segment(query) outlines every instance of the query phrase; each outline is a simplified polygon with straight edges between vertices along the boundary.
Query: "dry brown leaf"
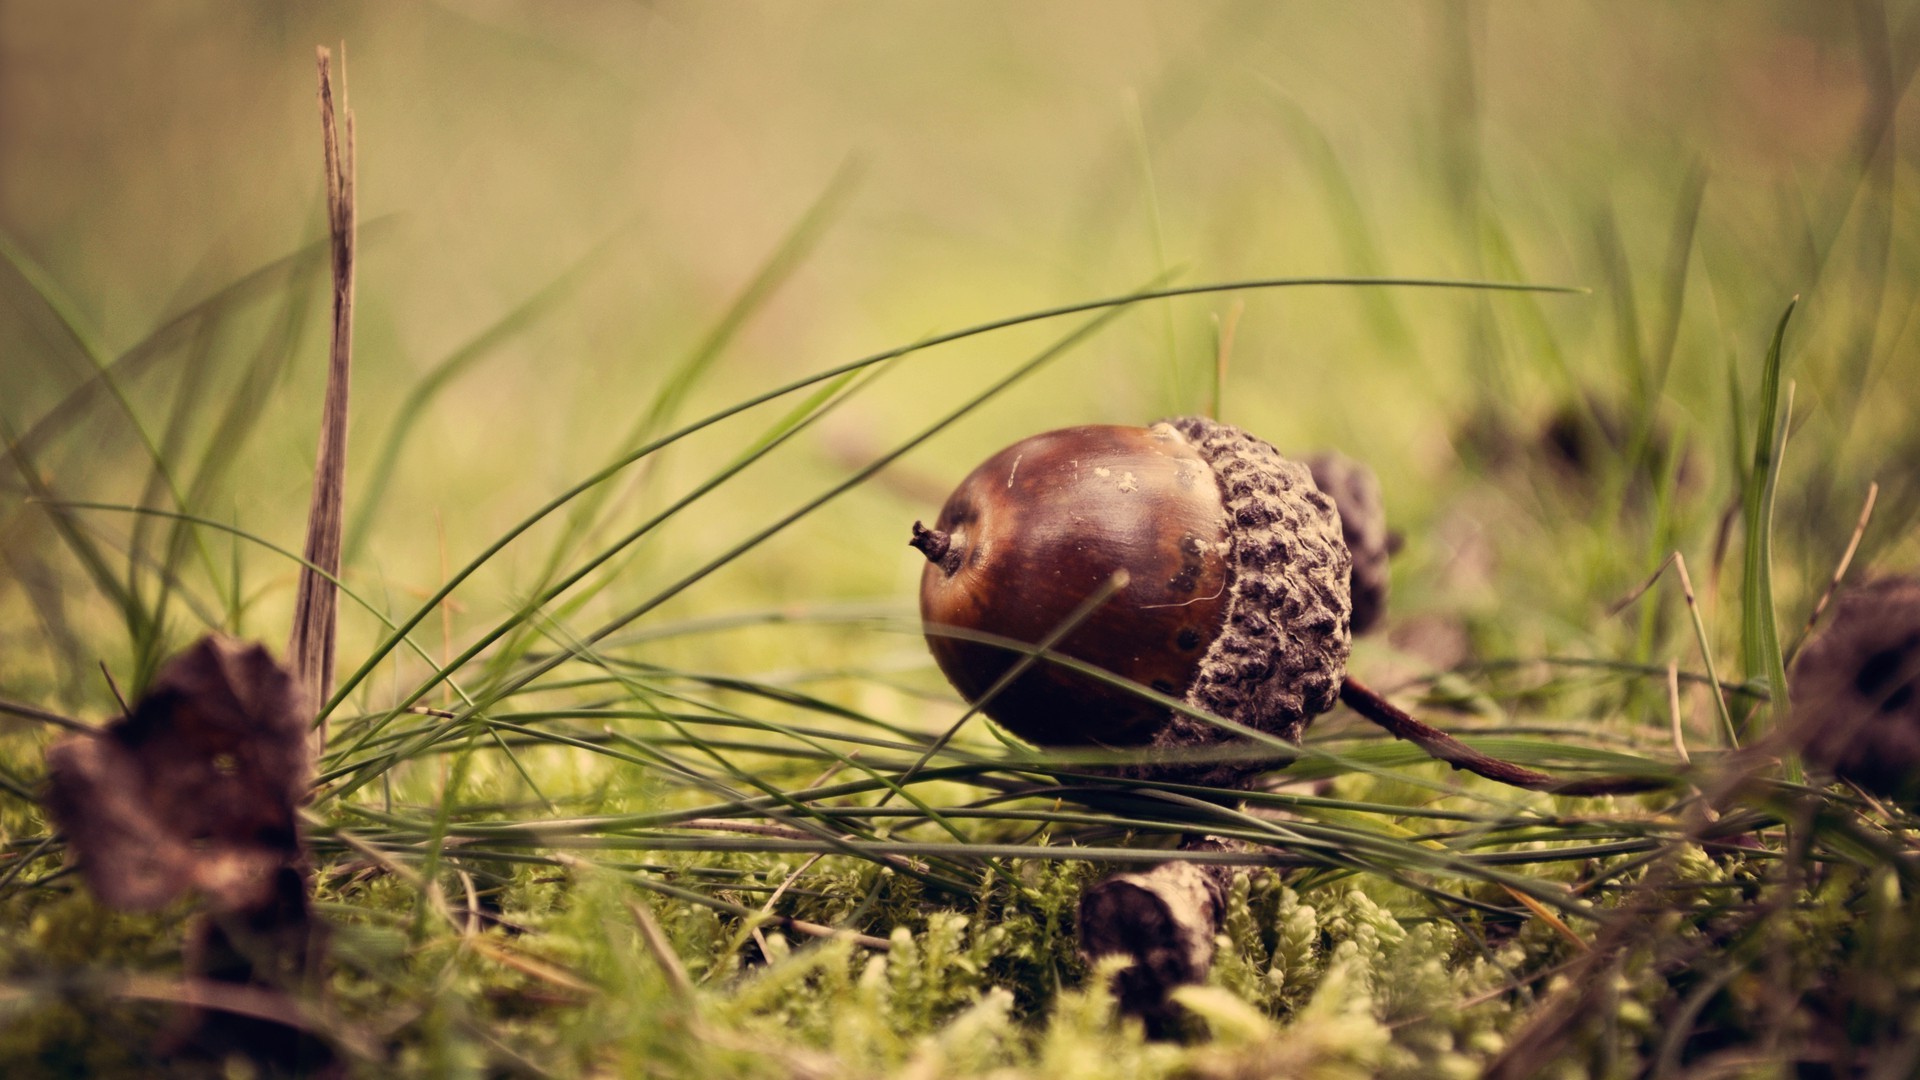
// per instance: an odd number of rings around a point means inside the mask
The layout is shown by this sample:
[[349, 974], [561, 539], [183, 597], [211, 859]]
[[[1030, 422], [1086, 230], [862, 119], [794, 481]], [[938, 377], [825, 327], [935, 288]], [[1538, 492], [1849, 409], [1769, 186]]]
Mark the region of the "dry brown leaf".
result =
[[129, 910], [159, 909], [190, 889], [203, 894], [217, 911], [254, 911], [275, 901], [277, 872], [301, 858], [294, 810], [305, 798], [310, 772], [307, 732], [310, 709], [288, 672], [262, 647], [210, 635], [167, 663], [130, 715], [94, 733], [71, 736], [48, 749], [49, 787], [46, 803], [90, 887], [105, 904]]

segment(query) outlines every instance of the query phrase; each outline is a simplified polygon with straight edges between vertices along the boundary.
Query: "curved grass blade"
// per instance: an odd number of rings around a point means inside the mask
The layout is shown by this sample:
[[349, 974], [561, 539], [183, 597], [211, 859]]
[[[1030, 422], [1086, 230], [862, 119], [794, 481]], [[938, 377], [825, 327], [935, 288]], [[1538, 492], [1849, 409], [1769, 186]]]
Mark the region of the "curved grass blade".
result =
[[[337, 590], [371, 614], [391, 631], [397, 632], [396, 624], [386, 613], [363, 597], [333, 574], [328, 573], [299, 554], [257, 535], [230, 524], [206, 517], [151, 507], [94, 502], [82, 500], [60, 500], [49, 497], [33, 500], [58, 508], [103, 511], [156, 516], [217, 530], [254, 544], [294, 562], [303, 568], [326, 576]], [[429, 654], [409, 636], [402, 635], [397, 639], [430, 667], [436, 666]], [[445, 679], [457, 695], [470, 704], [472, 700], [448, 672]]]
[[398, 465], [400, 454], [421, 416], [443, 390], [522, 331], [535, 324], [573, 293], [626, 231], [624, 227], [586, 251], [567, 268], [500, 318], [436, 363], [405, 395], [366, 476], [366, 487], [348, 528], [344, 560], [350, 564], [361, 550]]
[[[770, 254], [695, 347], [666, 378], [647, 409], [617, 445], [623, 449], [648, 442], [678, 414], [688, 398], [758, 310], [764, 306], [806, 261], [846, 204], [859, 177], [859, 167], [849, 161], [837, 173]], [[570, 554], [588, 533], [615, 491], [611, 486], [600, 486], [586, 493], [569, 511], [565, 528], [550, 550], [532, 591], [550, 601], [584, 574], [571, 575], [567, 586], [550, 585]], [[513, 634], [501, 651], [504, 660], [522, 651], [530, 631], [521, 624], [509, 628]], [[589, 599], [583, 595], [554, 613], [563, 618]], [[630, 489], [645, 479], [645, 470], [629, 481]], [[602, 564], [609, 555], [603, 555], [589, 565]], [[749, 449], [749, 460], [761, 456]], [[668, 514], [663, 512], [654, 520], [665, 520]]]
[[[1787, 306], [1777, 324], [1765, 357], [1751, 468], [1743, 494], [1744, 544], [1742, 607], [1742, 654], [1746, 677], [1764, 680], [1769, 690], [1769, 728], [1780, 728], [1789, 713], [1786, 680], [1776, 622], [1772, 586], [1772, 519], [1780, 459], [1788, 428], [1778, 404], [1784, 335], [1799, 298], [1795, 297]], [[1742, 724], [1742, 739], [1752, 739], [1751, 720]]]
[[1525, 283], [1417, 278], [1315, 277], [1254, 279], [1150, 289], [1123, 295], [1073, 303], [996, 319], [866, 356], [754, 395], [635, 448], [542, 505], [486, 547], [436, 591], [338, 687], [323, 712], [333, 708], [378, 665], [397, 643], [397, 635], [409, 632], [470, 577], [515, 540], [564, 505], [651, 454], [701, 430], [786, 395], [868, 367], [945, 344], [1020, 325], [1154, 299], [1257, 289], [1292, 287], [1405, 287], [1584, 294], [1585, 288]]
[[42, 503], [55, 530], [101, 592], [118, 610], [135, 647], [153, 637], [152, 614], [138, 595], [132, 592], [109, 567], [98, 546], [82, 530], [42, 477], [28, 450], [15, 436], [4, 416], [0, 416], [0, 441], [4, 441], [8, 456], [27, 486], [29, 501]]
[[[282, 275], [285, 289], [302, 290], [308, 278], [323, 265], [331, 241], [323, 237], [244, 274], [176, 314], [109, 363], [105, 374], [95, 373], [25, 430], [18, 441], [35, 456], [46, 444], [77, 421], [108, 388], [107, 376], [123, 380], [134, 376], [184, 336], [204, 314], [212, 310], [235, 307], [261, 294]], [[394, 219], [388, 215], [362, 224], [361, 236], [383, 235]]]
[[[1042, 352], [1022, 364], [931, 425], [834, 486], [734, 546], [642, 604], [627, 611], [581, 638], [582, 645], [592, 646], [651, 611], [813, 511], [855, 487], [908, 452], [1109, 323], [1126, 308], [1114, 307], [1104, 310]], [[487, 695], [469, 714], [489, 706], [574, 658], [571, 648], [538, 663]], [[393, 757], [372, 763], [335, 791], [341, 796], [350, 793], [392, 763]], [[411, 692], [400, 708], [411, 704], [433, 688], [432, 680]], [[449, 728], [463, 721], [464, 717], [448, 722]]]
[[[664, 522], [803, 430], [806, 424], [788, 425], [781, 433], [731, 463], [559, 581], [550, 585], [466, 648], [442, 669], [449, 672], [460, 669], [496, 642], [528, 627], [529, 621], [549, 603]], [[373, 724], [342, 756], [350, 755], [383, 729], [393, 715], [417, 702], [434, 684], [429, 682], [393, 710], [386, 719]], [[524, 650], [516, 637], [501, 649], [502, 657], [492, 666], [501, 675]], [[562, 616], [583, 603], [587, 595], [575, 598], [561, 609]], [[859, 375], [851, 371], [828, 385], [841, 385]], [[821, 409], [829, 408], [834, 402], [826, 402]]]

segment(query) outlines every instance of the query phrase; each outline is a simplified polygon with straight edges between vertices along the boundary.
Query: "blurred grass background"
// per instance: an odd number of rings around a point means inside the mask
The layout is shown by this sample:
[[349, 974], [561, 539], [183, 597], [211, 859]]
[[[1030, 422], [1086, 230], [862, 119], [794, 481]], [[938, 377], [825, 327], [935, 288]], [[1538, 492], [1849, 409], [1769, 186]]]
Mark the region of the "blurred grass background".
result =
[[[1473, 436], [1523, 443], [1558, 411], [1586, 402], [1675, 431], [1710, 493], [1730, 481], [1729, 369], [1752, 396], [1768, 328], [1790, 295], [1806, 294], [1787, 372], [1800, 383], [1781, 523], [1789, 602], [1826, 571], [1872, 476], [1885, 488], [1867, 560], [1913, 531], [1913, 245], [1901, 242], [1910, 125], [1897, 108], [1920, 54], [1905, 6], [1571, 5], [1543, 13], [1469, 3], [1385, 5], [1340, 14], [1278, 5], [764, 5], [518, 4], [5, 6], [0, 221], [111, 357], [204, 296], [321, 234], [309, 55], [314, 42], [344, 42], [364, 172], [352, 455], [356, 580], [397, 596], [438, 584], [443, 543], [456, 563], [539, 500], [604, 461], [809, 206], [843, 178], [814, 242], [732, 338], [677, 413], [686, 418], [799, 372], [999, 314], [1121, 291], [1175, 268], [1182, 282], [1324, 272], [1481, 277], [1590, 285], [1592, 298], [1313, 291], [1196, 298], [1144, 309], [973, 420], [711, 584], [760, 601], [907, 595], [916, 576], [903, 525], [985, 452], [1036, 429], [1090, 421], [1134, 422], [1204, 407], [1220, 319], [1235, 323], [1224, 415], [1295, 451], [1333, 444], [1374, 464], [1411, 541], [1400, 588], [1411, 608], [1575, 608], [1626, 588], [1698, 522], [1619, 520], [1612, 505], [1544, 506], [1556, 493], [1521, 490], [1472, 516], [1494, 559], [1540, 560], [1524, 595], [1438, 596], [1446, 508], [1483, 472]], [[263, 366], [259, 431], [198, 509], [295, 546], [325, 346], [311, 271], [296, 311], [282, 288], [193, 319], [125, 384], [133, 410], [156, 433], [181, 394], [221, 403]], [[764, 518], [764, 508], [871, 455], [1047, 338], [1046, 326], [979, 339], [904, 363], [799, 447], [651, 545], [648, 562], [674, 566]], [[5, 420], [23, 431], [88, 372], [18, 281], [0, 323]], [[125, 415], [98, 401], [39, 460], [61, 495], [138, 503], [148, 474]], [[422, 411], [373, 514], [360, 496], [400, 405], [428, 373], [546, 289], [547, 303], [470, 354]], [[612, 510], [622, 520], [707, 471], [746, 430], [738, 424], [678, 449]], [[245, 552], [259, 600], [243, 630], [279, 626], [292, 575], [283, 560]], [[1532, 518], [1591, 515], [1607, 558], [1543, 547]], [[14, 680], [48, 639], [16, 608], [5, 622]], [[510, 554], [462, 603], [490, 606], [530, 572]], [[14, 544], [15, 575], [61, 575], [59, 556]], [[197, 423], [170, 449], [190, 461], [213, 434]]]
[[[1404, 534], [1389, 636], [1360, 644], [1355, 670], [1408, 675], [1470, 661], [1562, 654], [1658, 663], [1694, 656], [1683, 608], [1666, 589], [1623, 618], [1604, 613], [1676, 548], [1685, 551], [1725, 656], [1738, 638], [1739, 531], [1721, 524], [1750, 464], [1762, 357], [1781, 310], [1800, 295], [1785, 354], [1797, 389], [1775, 523], [1779, 626], [1792, 638], [1843, 550], [1870, 480], [1882, 487], [1853, 575], [1915, 567], [1920, 498], [1913, 115], [1901, 106], [1920, 61], [1920, 9], [1910, 4], [1190, 4], [201, 3], [64, 5], [0, 3], [0, 419], [56, 496], [171, 508], [132, 413], [200, 514], [299, 547], [325, 358], [323, 223], [311, 49], [344, 42], [347, 92], [358, 119], [362, 235], [348, 485], [348, 584], [399, 615], [530, 510], [633, 445], [652, 408], [681, 423], [813, 370], [987, 319], [1132, 289], [1168, 271], [1180, 282], [1327, 274], [1440, 276], [1589, 286], [1590, 296], [1316, 289], [1206, 296], [1145, 305], [922, 449], [669, 603], [661, 619], [870, 601], [907, 613], [921, 569], [906, 528], [993, 449], [1043, 428], [1204, 410], [1222, 337], [1232, 339], [1222, 415], [1295, 453], [1335, 445], [1379, 471], [1390, 517]], [[656, 533], [568, 626], [596, 626], [902, 440], [1065, 331], [1048, 323], [906, 357], [816, 427]], [[145, 663], [11, 470], [0, 484], [0, 695], [96, 719], [113, 710], [96, 658], [129, 681]], [[784, 675], [855, 670], [820, 692], [910, 727], [936, 730], [959, 713], [914, 635], [854, 626], [694, 637], [648, 646], [647, 660], [680, 669]], [[285, 558], [205, 532], [181, 573], [211, 623], [279, 645], [295, 581]], [[785, 409], [779, 404], [697, 434], [611, 484], [593, 535], [616, 537], [731, 460]], [[488, 564], [445, 614], [449, 653], [526, 600], [565, 524], [556, 518]], [[1664, 739], [1664, 694], [1629, 681], [1578, 707]], [[125, 514], [75, 512], [106, 550], [153, 550], [154, 535]], [[427, 669], [401, 658], [359, 689], [356, 705], [383, 709]], [[127, 407], [85, 388], [94, 369], [46, 296], [116, 369]], [[374, 619], [343, 606], [343, 674], [380, 638]], [[183, 645], [203, 620], [178, 604], [163, 639]], [[1711, 743], [1710, 709], [1691, 701], [1697, 737]], [[23, 762], [45, 733], [8, 733]], [[438, 618], [419, 637], [440, 656]]]

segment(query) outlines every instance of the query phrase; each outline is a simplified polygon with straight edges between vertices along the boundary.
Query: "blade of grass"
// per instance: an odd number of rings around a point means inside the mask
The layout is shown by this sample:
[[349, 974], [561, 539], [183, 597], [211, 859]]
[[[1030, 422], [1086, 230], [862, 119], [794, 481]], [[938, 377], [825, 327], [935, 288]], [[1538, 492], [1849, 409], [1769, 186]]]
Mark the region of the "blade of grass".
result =
[[[160, 434], [159, 455], [161, 460], [174, 461], [183, 456], [187, 434], [197, 427], [215, 350], [222, 328], [219, 313], [215, 311], [202, 319], [188, 346], [166, 422]], [[159, 468], [149, 467], [147, 481], [139, 500], [142, 505], [153, 505], [161, 501], [165, 480]], [[133, 520], [129, 549], [142, 551], [147, 545], [147, 528], [155, 519], [137, 515]], [[163, 580], [151, 604], [157, 622], [165, 624], [169, 592]], [[127, 569], [128, 589], [137, 594], [143, 591], [139, 560], [130, 560]], [[170, 569], [175, 553], [170, 547], [165, 557]], [[179, 508], [190, 509], [190, 504]]]
[[372, 465], [365, 475], [365, 490], [352, 517], [344, 547], [344, 559], [350, 563], [362, 549], [397, 468], [402, 449], [423, 414], [443, 390], [520, 333], [550, 313], [574, 293], [627, 230], [622, 228], [589, 249], [559, 274], [497, 320], [433, 365], [403, 398]]
[[[755, 439], [718, 472], [546, 588], [538, 603], [549, 603], [571, 589], [574, 593], [553, 610], [555, 619], [569, 619], [609, 585], [630, 575], [632, 562], [640, 555], [639, 540], [680, 512], [846, 403], [851, 397], [889, 370], [889, 363], [850, 373], [822, 385]], [[493, 666], [503, 671], [512, 660], [525, 652], [510, 640]], [[598, 581], [579, 587], [589, 574], [607, 566]], [[624, 550], [625, 558], [609, 566], [610, 561]], [[490, 644], [494, 634], [475, 644]], [[502, 628], [512, 631], [514, 619]]]
[[[327, 576], [334, 588], [372, 615], [391, 631], [398, 631], [397, 626], [384, 611], [339, 579], [299, 554], [236, 526], [210, 518], [149, 507], [75, 500], [60, 500], [49, 497], [33, 499], [53, 507], [158, 516], [219, 531], [256, 545], [296, 563], [304, 570]], [[430, 667], [436, 666], [429, 653], [409, 636], [402, 635], [397, 639]], [[448, 673], [447, 681], [457, 695], [470, 702], [466, 692]]]
[[[664, 381], [645, 412], [618, 444], [622, 449], [647, 443], [680, 412], [686, 401], [757, 311], [763, 308], [805, 262], [849, 200], [861, 172], [857, 163], [847, 162], [836, 174], [747, 282], [710, 329]], [[585, 493], [568, 511], [567, 522], [536, 579], [535, 593], [550, 598], [560, 590], [549, 587], [568, 557], [592, 529], [604, 506], [614, 497], [614, 487], [602, 486]], [[529, 631], [517, 624], [499, 654], [507, 661], [525, 649]], [[652, 471], [645, 468], [628, 481], [629, 496], [621, 502], [637, 501], [631, 493]], [[564, 617], [569, 611], [563, 609], [555, 614]], [[572, 602], [576, 608], [584, 598]]]
[[[1328, 135], [1293, 98], [1266, 74], [1256, 76], [1279, 110], [1281, 121], [1320, 188], [1328, 219], [1338, 233], [1345, 261], [1362, 274], [1384, 274], [1386, 260], [1352, 179]], [[1360, 297], [1368, 316], [1368, 323], [1386, 349], [1399, 354], [1412, 349], [1414, 336], [1391, 294], [1367, 292]]]
[[[316, 706], [329, 698], [333, 677], [337, 614], [336, 582], [341, 563], [355, 269], [356, 149], [354, 114], [341, 93], [337, 115], [329, 49], [317, 48], [318, 92], [323, 138], [329, 231], [332, 238], [331, 343], [304, 552], [287, 652], [290, 670], [308, 701]], [[327, 738], [326, 714], [315, 716], [315, 745], [324, 748]]]
[[1154, 299], [1264, 288], [1341, 286], [1455, 288], [1512, 292], [1585, 293], [1583, 288], [1510, 282], [1481, 282], [1445, 279], [1320, 277], [1256, 279], [1154, 289], [1124, 295], [1074, 303], [998, 319], [938, 335], [851, 361], [754, 395], [634, 449], [548, 501], [487, 546], [403, 621], [398, 631], [381, 642], [356, 671], [343, 682], [325, 708], [331, 710], [376, 667], [397, 644], [398, 635], [410, 632], [470, 577], [508, 545], [562, 506], [656, 451], [719, 422], [786, 395], [873, 365], [964, 339], [1028, 323]]
[[[798, 424], [786, 424], [778, 434], [753, 448], [557, 582], [553, 583], [463, 650], [460, 655], [441, 667], [442, 671], [458, 670], [500, 640], [523, 630], [536, 613], [617, 555], [689, 505], [702, 498], [797, 434], [839, 399], [823, 401], [818, 410]], [[487, 678], [496, 682], [526, 650], [518, 636], [503, 647]], [[371, 726], [345, 753], [351, 754], [386, 725], [384, 720]], [[389, 718], [418, 700], [434, 684], [430, 683], [416, 695], [396, 708]], [[828, 385], [843, 385], [861, 373], [850, 372]], [[563, 615], [585, 601], [578, 596], [561, 610]]]
[[[1156, 274], [1164, 280], [1175, 276], [1166, 254], [1164, 221], [1154, 166], [1151, 142], [1138, 93], [1129, 95], [1127, 110], [1127, 124], [1144, 198], [1144, 205]], [[1160, 311], [1164, 344], [1167, 382], [1166, 410], [1173, 414], [1187, 411], [1181, 354], [1171, 308], [1163, 306]]]
[[1763, 678], [1769, 688], [1769, 728], [1781, 728], [1789, 713], [1783, 659], [1778, 635], [1772, 587], [1772, 517], [1778, 478], [1779, 456], [1783, 449], [1788, 425], [1780, 413], [1779, 392], [1784, 335], [1798, 300], [1797, 295], [1787, 306], [1777, 324], [1765, 357], [1751, 468], [1743, 495], [1744, 543], [1742, 605], [1742, 658], [1747, 678]]
[[71, 514], [54, 496], [51, 489], [4, 417], [0, 415], [0, 440], [4, 440], [9, 457], [27, 486], [31, 501], [42, 502], [55, 530], [91, 578], [96, 588], [119, 610], [130, 639], [138, 650], [139, 643], [153, 638], [151, 615], [139, 597], [129, 591], [119, 577], [111, 571], [97, 545], [81, 529]]
[[[283, 288], [296, 292], [304, 288], [307, 278], [321, 267], [331, 241], [322, 238], [244, 274], [175, 315], [106, 365], [105, 373], [97, 371], [24, 431], [19, 440], [34, 457], [54, 438], [73, 426], [101, 394], [109, 391], [112, 381], [131, 379], [186, 335], [209, 310], [240, 306], [260, 295], [281, 278]], [[394, 218], [383, 217], [362, 224], [362, 239], [384, 234]]]
[[[860, 483], [1073, 346], [1113, 320], [1127, 308], [1111, 306], [966, 401], [945, 416], [852, 475], [751, 536], [640, 605], [625, 612], [580, 639], [584, 645], [592, 646], [672, 598], [779, 532]], [[540, 662], [508, 682], [506, 686], [487, 694], [474, 712], [527, 685], [573, 657], [570, 650]], [[336, 794], [347, 795], [391, 763], [391, 758], [369, 765], [339, 788]], [[410, 705], [432, 688], [432, 682], [416, 689], [401, 706]]]
[[[86, 328], [77, 307], [53, 279], [5, 234], [0, 232], [0, 254], [26, 282], [55, 317], [119, 407], [177, 508], [186, 505], [167, 461], [126, 394], [124, 387], [110, 374], [105, 350]], [[118, 585], [105, 592], [125, 614], [136, 665], [133, 690], [139, 692], [159, 663], [164, 628], [134, 590]], [[29, 463], [9, 424], [4, 433], [31, 495], [47, 495], [39, 476], [25, 474]], [[103, 584], [100, 574], [107, 568], [93, 556], [81, 555], [97, 585]], [[61, 529], [71, 549], [82, 540], [75, 529]], [[210, 554], [203, 551], [210, 578], [216, 578]]]

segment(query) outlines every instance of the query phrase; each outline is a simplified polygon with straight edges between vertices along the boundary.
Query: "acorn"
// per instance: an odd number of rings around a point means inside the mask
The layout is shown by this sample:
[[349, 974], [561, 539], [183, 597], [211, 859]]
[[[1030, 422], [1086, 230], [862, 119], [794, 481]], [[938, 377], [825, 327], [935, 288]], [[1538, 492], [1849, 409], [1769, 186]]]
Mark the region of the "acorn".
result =
[[1920, 804], [1920, 579], [1892, 576], [1851, 589], [1839, 596], [1830, 624], [1808, 641], [1795, 659], [1788, 685], [1792, 709], [1791, 728], [1809, 764], [1872, 793], [1911, 805]]
[[[1067, 624], [1081, 607], [1124, 571], [1124, 586], [1052, 646], [1058, 652], [1204, 710], [1292, 742], [1338, 699], [1351, 646], [1351, 558], [1334, 501], [1316, 486], [1308, 469], [1245, 431], [1204, 418], [1186, 416], [1147, 427], [1085, 426], [1042, 433], [1007, 447], [974, 470], [950, 496], [931, 529], [916, 521], [910, 543], [927, 557], [919, 595], [930, 648], [940, 668], [966, 700], [976, 703], [1026, 654], [948, 630], [1039, 644]], [[1128, 687], [1106, 683], [1042, 658], [984, 703], [983, 711], [1014, 734], [1043, 747], [1153, 747], [1169, 751], [1163, 762], [1128, 771], [1144, 778], [1236, 786], [1261, 768], [1257, 761], [1207, 765], [1183, 760], [1180, 751], [1227, 741], [1224, 730], [1170, 709]]]

